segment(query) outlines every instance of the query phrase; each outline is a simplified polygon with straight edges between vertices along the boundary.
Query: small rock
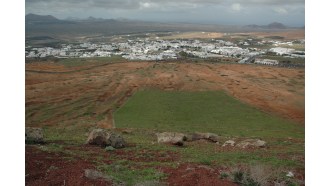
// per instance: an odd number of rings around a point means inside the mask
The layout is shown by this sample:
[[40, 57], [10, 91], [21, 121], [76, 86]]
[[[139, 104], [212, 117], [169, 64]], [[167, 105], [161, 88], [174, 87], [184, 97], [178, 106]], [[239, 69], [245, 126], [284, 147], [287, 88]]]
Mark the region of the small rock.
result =
[[186, 137], [186, 141], [190, 142], [193, 141], [192, 136], [192, 134], [187, 134]]
[[133, 129], [123, 129], [122, 132], [124, 134], [132, 134], [133, 133]]
[[115, 148], [122, 148], [126, 146], [126, 143], [122, 136], [118, 134], [104, 130], [105, 129], [94, 129], [89, 135], [87, 140], [87, 144], [103, 146], [111, 146]]
[[44, 143], [43, 134], [43, 130], [41, 128], [37, 128], [27, 127], [25, 129], [25, 143]]
[[266, 146], [266, 142], [258, 139], [249, 139], [242, 141], [237, 144], [236, 147], [242, 148], [253, 147], [264, 147]]
[[89, 135], [87, 141], [88, 144], [95, 145], [104, 146], [109, 145], [108, 142], [109, 133], [106, 130], [102, 129], [94, 129]]
[[213, 142], [218, 142], [220, 137], [216, 134], [212, 133], [203, 133], [195, 132], [197, 133], [193, 133], [192, 136], [192, 141], [203, 139], [209, 140]]
[[89, 169], [85, 169], [85, 177], [91, 179], [95, 180], [96, 179], [104, 179], [108, 181], [112, 180], [111, 179], [111, 177], [103, 174], [103, 173], [100, 172], [95, 170]]
[[115, 148], [124, 148], [126, 145], [126, 143], [122, 136], [118, 134], [112, 133], [110, 133], [109, 140], [110, 147], [111, 146]]
[[196, 169], [192, 167], [188, 167], [187, 166], [186, 171], [194, 171]]
[[107, 151], [114, 151], [115, 149], [115, 148], [111, 146], [108, 146], [104, 149]]
[[235, 141], [231, 140], [229, 140], [225, 142], [224, 143], [222, 146], [223, 147], [228, 146], [232, 146], [232, 148], [235, 144]]
[[186, 140], [186, 135], [182, 133], [170, 132], [165, 132], [161, 133], [157, 133], [156, 136], [157, 134], [157, 139], [158, 143], [169, 143], [175, 145], [182, 146], [184, 141]]
[[285, 175], [288, 177], [294, 177], [294, 174], [290, 171]]
[[258, 139], [253, 145], [257, 147], [265, 147], [266, 146], [266, 142], [262, 140], [260, 140]]
[[200, 165], [196, 168], [208, 169], [206, 170], [213, 172], [214, 170], [214, 169], [208, 166], [204, 165]]
[[208, 140], [212, 141], [213, 142], [219, 142], [220, 141], [220, 137], [216, 134], [211, 133], [207, 133], [208, 135]]

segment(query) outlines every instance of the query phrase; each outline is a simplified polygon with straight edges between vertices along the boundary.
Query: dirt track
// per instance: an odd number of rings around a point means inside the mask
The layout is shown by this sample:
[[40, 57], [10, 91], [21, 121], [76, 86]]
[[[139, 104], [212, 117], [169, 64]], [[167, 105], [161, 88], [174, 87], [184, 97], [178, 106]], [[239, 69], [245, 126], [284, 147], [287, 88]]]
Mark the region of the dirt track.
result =
[[[181, 90], [192, 91], [215, 90], [223, 90], [240, 100], [265, 111], [282, 117], [291, 119], [304, 125], [304, 101], [305, 73], [304, 69], [292, 69], [263, 66], [231, 64], [189, 63], [162, 63], [140, 62], [128, 62], [126, 63], [116, 63], [92, 68], [86, 66], [70, 68], [54, 63], [36, 63], [26, 64], [26, 122], [27, 126], [32, 126], [55, 125], [61, 121], [74, 120], [75, 118], [84, 117], [86, 112], [93, 116], [102, 115], [106, 117], [97, 123], [100, 127], [111, 127], [113, 123], [112, 118], [113, 111], [123, 104], [130, 96], [140, 89], [147, 88], [156, 88], [164, 90]], [[50, 112], [46, 118], [40, 119], [41, 115], [40, 110], [41, 107], [45, 108], [43, 112]], [[44, 71], [44, 73], [36, 72], [37, 71]]]

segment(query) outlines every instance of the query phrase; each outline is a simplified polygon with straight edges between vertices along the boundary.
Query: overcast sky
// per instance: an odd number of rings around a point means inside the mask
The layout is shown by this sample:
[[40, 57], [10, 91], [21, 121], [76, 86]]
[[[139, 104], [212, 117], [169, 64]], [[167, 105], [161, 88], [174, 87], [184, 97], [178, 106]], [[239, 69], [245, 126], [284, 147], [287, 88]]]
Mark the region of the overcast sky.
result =
[[26, 14], [31, 13], [46, 15], [52, 15], [63, 20], [69, 17], [85, 18], [90, 16], [104, 18], [124, 18], [151, 21], [174, 22], [209, 23], [232, 25], [263, 24], [268, 24], [272, 22], [280, 22], [290, 26], [305, 26], [305, 4], [304, 0], [25, 0]]

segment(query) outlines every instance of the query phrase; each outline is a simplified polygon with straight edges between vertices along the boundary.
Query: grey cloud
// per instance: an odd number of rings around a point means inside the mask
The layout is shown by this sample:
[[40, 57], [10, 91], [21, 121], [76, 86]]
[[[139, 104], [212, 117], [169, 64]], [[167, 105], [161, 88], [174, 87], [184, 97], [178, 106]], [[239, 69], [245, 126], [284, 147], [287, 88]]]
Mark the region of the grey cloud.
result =
[[155, 5], [164, 6], [176, 4], [179, 8], [180, 5], [187, 5], [191, 4], [199, 6], [210, 4], [230, 4], [239, 3], [246, 6], [253, 5], [280, 5], [284, 6], [287, 5], [304, 4], [304, 0], [180, 0], [182, 1], [174, 0], [26, 0], [26, 6], [34, 6], [37, 4], [49, 5], [51, 7], [57, 6], [60, 7], [76, 8], [83, 7], [87, 7], [94, 8], [92, 7], [101, 8], [118, 8], [125, 9], [140, 8], [141, 3], [150, 3]]
[[131, 19], [151, 20], [156, 21], [162, 20], [167, 21], [192, 21], [222, 23], [237, 23], [241, 24], [250, 23], [266, 23], [272, 21], [286, 21], [293, 20], [289, 24], [293, 23], [304, 24], [304, 18], [305, 0], [26, 0], [26, 13], [33, 13], [45, 15], [53, 15], [59, 18], [76, 17], [84, 18], [90, 16], [109, 18], [114, 18], [123, 17]]
[[235, 1], [235, 0], [233, 1], [238, 2], [242, 4], [251, 4], [268, 5], [289, 5], [300, 4], [304, 4], [304, 0], [239, 0]]
[[85, 8], [119, 8], [126, 9], [139, 8], [139, 1], [133, 0], [26, 0], [26, 7], [30, 7], [47, 6], [52, 9], [57, 8], [70, 8], [74, 9]]

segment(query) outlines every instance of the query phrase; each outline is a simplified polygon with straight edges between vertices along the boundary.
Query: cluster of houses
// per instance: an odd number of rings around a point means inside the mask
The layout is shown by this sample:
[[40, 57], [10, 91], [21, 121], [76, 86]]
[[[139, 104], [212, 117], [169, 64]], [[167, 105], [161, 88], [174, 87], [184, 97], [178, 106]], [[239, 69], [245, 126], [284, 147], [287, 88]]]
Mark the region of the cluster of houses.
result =
[[272, 48], [268, 51], [275, 53], [276, 55], [285, 56], [292, 57], [296, 57], [305, 58], [305, 52], [303, 51], [296, 51], [295, 49], [289, 48], [275, 47], [277, 48]]
[[108, 44], [104, 43], [97, 44], [93, 43], [69, 44], [62, 44], [59, 48], [45, 47], [38, 48], [34, 47], [26, 47], [26, 58], [33, 58], [55, 57], [60, 58], [78, 58], [101, 57], [110, 57], [113, 55], [119, 55], [129, 60], [153, 60], [176, 59], [182, 57], [182, 51], [190, 57], [203, 58], [213, 58], [230, 57], [238, 59], [239, 63], [249, 63], [253, 62], [263, 64], [275, 64], [277, 63], [271, 60], [260, 62], [262, 61], [255, 60], [255, 57], [261, 55], [271, 52], [277, 55], [293, 57], [304, 57], [304, 52], [300, 52], [293, 49], [276, 47], [268, 50], [255, 48], [240, 47], [240, 45], [248, 46], [253, 41], [246, 41], [236, 44], [230, 41], [218, 40], [213, 39], [208, 41], [192, 40], [149, 40], [149, 38], [142, 39], [138, 39], [132, 40], [129, 39], [125, 42], [117, 42]]
[[266, 59], [256, 58], [254, 61], [254, 63], [258, 64], [267, 65], [278, 65], [279, 64], [278, 60]]

